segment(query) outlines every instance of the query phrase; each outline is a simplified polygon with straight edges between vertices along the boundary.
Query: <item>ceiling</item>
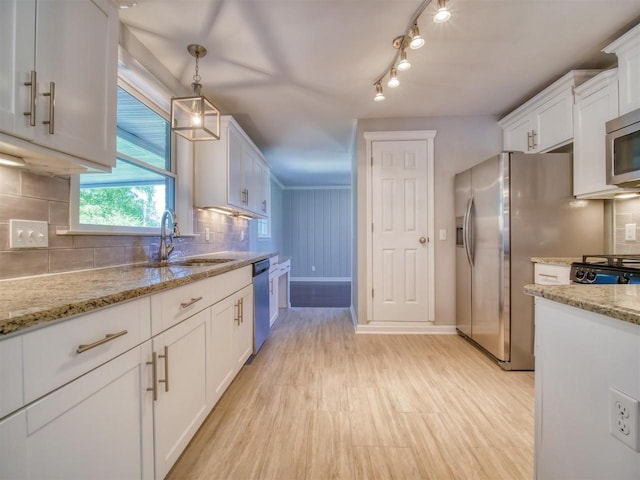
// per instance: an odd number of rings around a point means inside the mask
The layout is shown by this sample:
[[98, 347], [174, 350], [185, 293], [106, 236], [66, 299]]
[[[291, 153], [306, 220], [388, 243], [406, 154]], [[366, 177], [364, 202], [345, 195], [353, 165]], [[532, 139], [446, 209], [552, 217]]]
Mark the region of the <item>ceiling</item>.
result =
[[185, 49], [190, 42], [204, 45], [209, 53], [199, 61], [204, 92], [224, 113], [233, 115], [271, 163], [275, 176], [286, 186], [349, 185], [356, 119], [439, 116], [504, 115], [573, 68], [605, 68], [616, 64], [615, 56], [601, 53], [602, 48], [640, 21], [639, 0], [449, 0], [452, 19], [440, 25], [432, 21], [436, 0], [421, 14], [418, 23], [427, 45], [418, 50], [407, 50], [413, 68], [400, 74], [401, 85], [395, 89], [384, 88], [386, 101], [375, 103], [373, 82], [384, 72], [396, 53], [391, 41], [404, 32], [422, 0], [138, 0], [137, 7], [120, 10], [121, 21], [185, 86], [191, 85], [195, 62]]

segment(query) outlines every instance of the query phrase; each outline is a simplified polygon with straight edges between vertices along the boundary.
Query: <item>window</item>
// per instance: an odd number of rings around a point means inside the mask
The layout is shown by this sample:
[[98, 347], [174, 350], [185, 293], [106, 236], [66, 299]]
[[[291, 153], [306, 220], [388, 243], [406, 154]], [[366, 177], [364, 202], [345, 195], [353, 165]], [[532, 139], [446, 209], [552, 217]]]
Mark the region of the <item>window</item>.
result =
[[271, 238], [271, 226], [270, 217], [263, 219], [259, 219], [257, 224], [258, 230], [257, 234], [258, 238], [266, 239]]
[[100, 226], [112, 231], [114, 227], [143, 228], [159, 228], [162, 214], [166, 208], [174, 209], [176, 176], [173, 172], [171, 157], [171, 135], [169, 123], [164, 114], [144, 103], [141, 96], [118, 86], [117, 107], [117, 157], [115, 167], [110, 174], [101, 173], [81, 174], [79, 178], [78, 207], [78, 221], [80, 228], [94, 229]]

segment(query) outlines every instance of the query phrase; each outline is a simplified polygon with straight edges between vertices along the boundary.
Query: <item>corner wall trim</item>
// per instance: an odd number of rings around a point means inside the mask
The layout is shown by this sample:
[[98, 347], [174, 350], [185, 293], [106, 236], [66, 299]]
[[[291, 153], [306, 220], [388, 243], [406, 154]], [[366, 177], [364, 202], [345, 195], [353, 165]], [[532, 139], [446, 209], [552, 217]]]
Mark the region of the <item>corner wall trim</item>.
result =
[[350, 307], [350, 312], [352, 321], [354, 328], [354, 330], [357, 334], [358, 325], [357, 314], [352, 304]]
[[435, 325], [431, 323], [423, 322], [388, 322], [372, 321], [367, 324], [357, 324], [356, 331], [357, 334], [447, 334], [456, 334], [456, 327], [453, 325]]

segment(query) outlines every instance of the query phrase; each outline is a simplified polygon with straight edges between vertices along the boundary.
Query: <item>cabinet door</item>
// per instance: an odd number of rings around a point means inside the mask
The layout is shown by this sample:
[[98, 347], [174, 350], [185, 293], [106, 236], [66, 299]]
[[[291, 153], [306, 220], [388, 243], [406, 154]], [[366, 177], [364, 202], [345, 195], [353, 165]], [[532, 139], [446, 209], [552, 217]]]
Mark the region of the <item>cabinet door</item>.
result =
[[30, 117], [23, 114], [31, 111], [32, 107], [30, 100], [31, 89], [37, 87], [23, 84], [31, 80], [31, 72], [34, 68], [35, 30], [35, 18], [36, 4], [35, 0], [1, 0], [0, 5], [0, 72], [2, 72], [2, 81], [0, 81], [0, 130], [18, 136], [28, 139], [33, 137], [34, 127], [30, 126]]
[[509, 151], [527, 152], [531, 149], [529, 137], [533, 128], [533, 125], [530, 117], [525, 117], [504, 128], [503, 135], [503, 146], [504, 150]]
[[279, 278], [276, 270], [275, 274], [270, 274], [269, 279], [269, 302], [270, 322], [270, 326], [272, 326], [277, 318], [278, 314], [278, 290]]
[[573, 136], [573, 93], [570, 89], [565, 92], [554, 97], [537, 109], [535, 115], [535, 125], [532, 152], [543, 152], [548, 150], [553, 147], [569, 142]]
[[158, 397], [154, 407], [155, 431], [155, 457], [156, 479], [162, 479], [171, 468], [205, 418], [208, 411], [206, 399], [207, 324], [208, 326], [211, 310], [207, 309], [175, 326], [153, 339], [153, 350], [157, 356], [157, 379]]
[[618, 190], [615, 186], [606, 184], [606, 166], [605, 157], [606, 153], [605, 130], [605, 123], [617, 116], [618, 109], [617, 82], [613, 81], [610, 84], [584, 98], [577, 97], [574, 112], [575, 120], [574, 137], [574, 177], [573, 181], [574, 189], [574, 195], [584, 195], [611, 192]]
[[239, 208], [245, 208], [245, 193], [244, 170], [243, 166], [244, 160], [244, 140], [239, 132], [234, 128], [230, 126], [228, 129], [228, 170], [229, 174], [228, 181], [228, 203]]
[[66, 479], [153, 479], [153, 431], [151, 395], [147, 390], [150, 378], [145, 362], [150, 354], [149, 341], [45, 397], [0, 423], [0, 478], [40, 479], [47, 478]]
[[[116, 108], [118, 16], [114, 6], [107, 0], [78, 1], [70, 0], [38, 1], [37, 12], [36, 55], [36, 69], [38, 76], [38, 107], [35, 143], [109, 167], [115, 166], [116, 129]], [[55, 83], [55, 96], [44, 96], [51, 91], [51, 82]], [[54, 123], [47, 125], [41, 122], [50, 120]]]
[[235, 344], [236, 372], [239, 371], [253, 352], [254, 307], [253, 302], [253, 286], [250, 285], [238, 292], [238, 298], [240, 301], [240, 323], [236, 325], [236, 340]]
[[208, 364], [208, 370], [210, 406], [215, 405], [232, 381], [236, 372], [235, 349], [235, 334], [236, 326], [239, 322], [239, 304], [237, 295], [232, 295], [214, 305], [211, 309], [211, 331], [209, 337], [210, 341], [211, 359]]

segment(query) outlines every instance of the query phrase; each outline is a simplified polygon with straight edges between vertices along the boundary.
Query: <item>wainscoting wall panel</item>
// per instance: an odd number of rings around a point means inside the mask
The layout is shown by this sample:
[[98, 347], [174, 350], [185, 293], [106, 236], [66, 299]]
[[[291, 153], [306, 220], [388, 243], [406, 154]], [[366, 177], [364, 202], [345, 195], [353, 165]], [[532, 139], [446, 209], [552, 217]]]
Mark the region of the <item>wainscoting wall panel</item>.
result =
[[291, 256], [291, 277], [298, 280], [311, 279], [315, 280], [322, 279], [340, 280], [351, 279], [351, 190], [347, 187], [319, 189], [284, 189], [283, 194], [283, 256]]

